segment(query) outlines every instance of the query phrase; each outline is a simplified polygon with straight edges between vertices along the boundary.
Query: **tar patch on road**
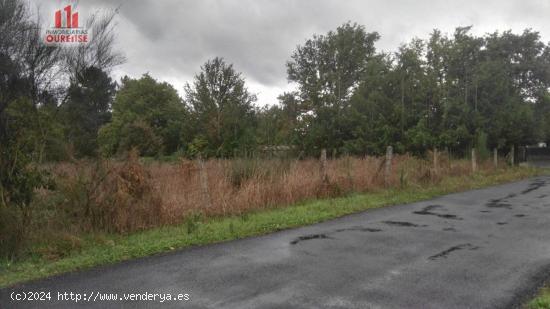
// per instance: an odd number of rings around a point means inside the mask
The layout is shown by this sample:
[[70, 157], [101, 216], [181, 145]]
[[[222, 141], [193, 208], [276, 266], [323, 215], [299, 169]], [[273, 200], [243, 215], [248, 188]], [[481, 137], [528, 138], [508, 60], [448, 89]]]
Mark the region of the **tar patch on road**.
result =
[[546, 183], [545, 181], [540, 179], [537, 179], [530, 183], [530, 184], [527, 189], [524, 190], [520, 193], [522, 194], [526, 194], [536, 190], [546, 185]]
[[456, 229], [452, 227], [447, 227], [442, 229], [444, 230], [442, 231], [447, 231], [456, 232]]
[[409, 227], [424, 227], [427, 225], [419, 225], [414, 223], [401, 221], [384, 221], [382, 222], [388, 225], [396, 226]]
[[442, 206], [440, 205], [428, 205], [421, 210], [419, 211], [414, 211], [413, 214], [424, 215], [431, 215], [436, 216], [441, 218], [458, 220], [462, 220], [462, 218], [460, 218], [455, 215], [451, 214], [442, 214], [434, 212], [433, 210], [436, 209], [442, 208]]
[[358, 226], [354, 226], [356, 227], [344, 228], [335, 230], [335, 232], [355, 231], [366, 232], [379, 232], [383, 230], [376, 228], [369, 228]]
[[[331, 233], [325, 234], [327, 233], [321, 233], [319, 234], [313, 234], [301, 236], [297, 238], [290, 242], [291, 245], [295, 245], [299, 243], [299, 242], [317, 239], [333, 239], [328, 235]], [[353, 227], [338, 229], [333, 232], [336, 233], [349, 231], [370, 232], [379, 232], [383, 230], [381, 229], [375, 228], [371, 228], [360, 226], [353, 226]]]
[[511, 193], [504, 197], [499, 199], [493, 199], [486, 203], [486, 206], [492, 208], [504, 208], [511, 209], [512, 207], [512, 205], [508, 203], [507, 199], [513, 198], [517, 196], [517, 194]]
[[512, 205], [508, 203], [507, 203], [506, 199], [509, 198], [514, 197], [510, 195], [507, 196], [503, 198], [497, 199], [488, 200], [490, 201], [487, 203], [486, 204], [487, 207], [492, 208], [505, 208], [509, 209], [512, 208]]
[[465, 243], [467, 244], [462, 244], [451, 247], [443, 251], [429, 257], [427, 258], [430, 260], [436, 260], [442, 258], [447, 258], [451, 253], [455, 251], [467, 249], [468, 250], [476, 250], [480, 248], [469, 243]]
[[301, 236], [297, 238], [290, 242], [290, 244], [294, 245], [300, 242], [315, 239], [327, 239], [331, 238], [329, 237], [325, 234], [310, 234], [312, 235], [307, 235]]

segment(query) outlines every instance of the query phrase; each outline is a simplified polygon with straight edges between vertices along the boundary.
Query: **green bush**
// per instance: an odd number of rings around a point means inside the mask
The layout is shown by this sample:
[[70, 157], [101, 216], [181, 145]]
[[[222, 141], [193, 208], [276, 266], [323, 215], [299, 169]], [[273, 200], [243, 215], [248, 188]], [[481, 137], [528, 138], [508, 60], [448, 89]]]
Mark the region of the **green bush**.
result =
[[157, 136], [148, 123], [142, 120], [137, 120], [125, 126], [121, 129], [120, 143], [118, 148], [118, 152], [126, 152], [134, 148], [138, 150], [140, 155], [145, 156], [154, 156], [162, 153], [162, 146], [163, 142], [161, 137]]
[[34, 190], [47, 184], [45, 174], [38, 169], [33, 162], [42, 156], [41, 148], [36, 145], [43, 145], [42, 136], [35, 122], [39, 113], [29, 100], [23, 98], [13, 102], [5, 112], [0, 115], [0, 257], [12, 259], [16, 258], [20, 253], [27, 236], [26, 231], [32, 212], [31, 203], [34, 196]]

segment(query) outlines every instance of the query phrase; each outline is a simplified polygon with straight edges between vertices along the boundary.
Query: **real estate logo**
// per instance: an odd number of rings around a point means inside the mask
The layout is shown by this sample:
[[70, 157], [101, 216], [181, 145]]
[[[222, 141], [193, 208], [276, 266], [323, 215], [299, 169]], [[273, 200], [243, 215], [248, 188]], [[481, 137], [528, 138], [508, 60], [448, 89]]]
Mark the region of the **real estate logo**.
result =
[[72, 12], [72, 5], [67, 5], [63, 10], [65, 14], [62, 15], [62, 11], [58, 9], [55, 13], [55, 28], [78, 28], [78, 12]]
[[70, 3], [62, 8], [55, 11], [53, 21], [54, 19], [53, 27], [46, 29], [44, 40], [46, 44], [70, 45], [71, 44], [87, 44], [90, 40], [90, 33], [86, 27], [79, 26], [79, 12], [77, 12], [77, 6], [75, 3], [71, 4]]

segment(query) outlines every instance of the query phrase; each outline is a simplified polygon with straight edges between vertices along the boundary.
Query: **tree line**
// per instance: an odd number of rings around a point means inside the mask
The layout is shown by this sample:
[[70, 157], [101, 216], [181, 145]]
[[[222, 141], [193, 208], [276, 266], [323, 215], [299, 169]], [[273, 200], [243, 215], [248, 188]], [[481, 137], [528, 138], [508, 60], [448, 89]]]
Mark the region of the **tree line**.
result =
[[51, 159], [61, 159], [70, 147], [74, 156], [114, 156], [135, 147], [144, 156], [170, 155], [176, 153], [187, 156], [229, 157], [281, 144], [307, 155], [316, 155], [322, 147], [339, 154], [381, 154], [387, 145], [393, 145], [395, 151], [422, 154], [429, 149], [446, 148], [458, 153], [466, 153], [473, 146], [482, 152], [486, 149], [525, 145], [549, 140], [550, 134], [550, 50], [537, 33], [529, 29], [518, 35], [510, 31], [496, 32], [480, 37], [471, 34], [470, 27], [458, 27], [451, 37], [435, 29], [426, 40], [415, 38], [392, 53], [376, 51], [375, 44], [380, 37], [377, 32], [367, 32], [362, 25], [347, 23], [324, 35], [317, 35], [297, 47], [287, 63], [288, 80], [296, 85], [297, 91], [280, 94], [278, 105], [260, 107], [255, 96], [246, 87], [244, 76], [222, 58], [211, 59], [201, 66], [201, 70], [184, 89], [185, 96], [181, 98], [175, 88], [146, 74], [136, 79], [125, 77], [117, 85], [102, 67], [91, 65], [78, 72], [70, 81], [64, 103], [52, 98], [51, 104], [34, 104], [32, 108], [50, 118], [49, 125], [55, 127], [41, 134], [51, 139], [41, 140]]
[[94, 35], [90, 44], [67, 48], [42, 44], [39, 20], [22, 0], [0, 0], [0, 197], [3, 201], [23, 199], [27, 194], [7, 194], [17, 187], [27, 193], [39, 183], [39, 175], [32, 172], [32, 164], [86, 157], [116, 156], [136, 147], [142, 156], [179, 155], [183, 156], [230, 157], [281, 146], [304, 155], [317, 155], [322, 147], [335, 154], [381, 154], [389, 144], [399, 153], [409, 152], [420, 155], [433, 148], [446, 148], [457, 153], [465, 153], [474, 146], [483, 154], [484, 150], [550, 141], [550, 46], [542, 41], [539, 32], [528, 29], [519, 34], [509, 31], [489, 33], [482, 36], [473, 35], [470, 27], [459, 27], [450, 35], [434, 30], [427, 39], [414, 38], [393, 52], [378, 51], [374, 46], [381, 36], [376, 32], [367, 32], [364, 26], [349, 22], [328, 33], [314, 36], [295, 48], [286, 64], [288, 81], [296, 86], [296, 90], [281, 94], [276, 105], [262, 106], [247, 88], [245, 77], [220, 56], [207, 61], [183, 90], [182, 98], [174, 87], [147, 74], [139, 78], [124, 77], [118, 82], [111, 77], [112, 68], [124, 62], [124, 56], [113, 47], [114, 37], [112, 29], [115, 13], [93, 15], [88, 22]]
[[[472, 147], [480, 149], [508, 147], [512, 145], [526, 145], [549, 140], [550, 126], [548, 89], [550, 85], [550, 47], [542, 42], [539, 34], [529, 29], [518, 35], [510, 31], [496, 32], [480, 37], [471, 34], [471, 27], [458, 27], [451, 37], [435, 29], [426, 40], [415, 38], [392, 53], [375, 52], [374, 44], [381, 37], [375, 32], [367, 33], [362, 25], [347, 23], [324, 35], [314, 37], [296, 49], [287, 65], [288, 79], [298, 84], [298, 91], [281, 95], [281, 106], [272, 107], [268, 112], [276, 115], [275, 119], [287, 119], [276, 122], [280, 131], [291, 123], [292, 129], [279, 140], [291, 140], [304, 149], [319, 147], [357, 154], [382, 153], [387, 145], [393, 145], [396, 151], [420, 154], [434, 147], [447, 148], [457, 152], [465, 152]], [[291, 113], [290, 117], [282, 116]]]

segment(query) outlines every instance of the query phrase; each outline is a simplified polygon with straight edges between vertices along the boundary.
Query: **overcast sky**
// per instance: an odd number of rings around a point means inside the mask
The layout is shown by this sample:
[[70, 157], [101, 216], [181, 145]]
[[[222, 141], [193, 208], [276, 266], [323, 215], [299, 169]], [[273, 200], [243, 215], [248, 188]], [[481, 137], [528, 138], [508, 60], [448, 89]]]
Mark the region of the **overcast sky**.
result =
[[[473, 0], [452, 1], [420, 0], [375, 1], [362, 0], [245, 0], [79, 0], [78, 7], [81, 22], [93, 11], [120, 6], [116, 30], [118, 47], [126, 56], [127, 62], [114, 70], [113, 75], [118, 78], [125, 75], [138, 77], [147, 72], [157, 79], [169, 82], [183, 95], [183, 84], [191, 81], [193, 76], [205, 61], [216, 56], [222, 56], [246, 77], [249, 90], [257, 94], [261, 105], [277, 103], [277, 95], [292, 87], [287, 83], [285, 65], [296, 45], [301, 44], [314, 34], [323, 34], [347, 21], [356, 22], [365, 26], [367, 31], [377, 31], [382, 36], [376, 45], [378, 50], [393, 51], [401, 44], [415, 37], [426, 38], [434, 27], [451, 34], [456, 26], [473, 25], [476, 34], [510, 29], [517, 33], [528, 27], [540, 32], [545, 42], [550, 39], [550, 0], [493, 0], [489, 1]], [[39, 6], [44, 20], [53, 22], [53, 11], [67, 2], [59, 0], [28, 0], [34, 5]]]

